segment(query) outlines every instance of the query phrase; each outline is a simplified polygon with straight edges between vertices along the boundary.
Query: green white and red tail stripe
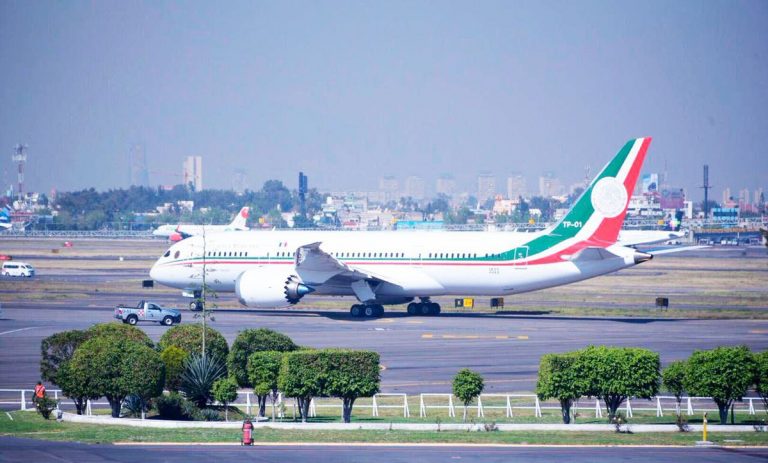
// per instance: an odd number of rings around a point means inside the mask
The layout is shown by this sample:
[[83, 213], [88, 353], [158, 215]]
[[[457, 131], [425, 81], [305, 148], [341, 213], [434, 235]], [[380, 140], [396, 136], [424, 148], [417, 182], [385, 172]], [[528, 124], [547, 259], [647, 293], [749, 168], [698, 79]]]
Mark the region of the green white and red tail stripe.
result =
[[640, 172], [651, 138], [647, 137], [629, 140], [618, 153], [600, 172], [576, 202], [567, 215], [548, 233], [525, 243], [528, 248], [527, 265], [562, 262], [586, 247], [599, 247], [604, 248], [615, 244], [626, 214], [628, 204]]

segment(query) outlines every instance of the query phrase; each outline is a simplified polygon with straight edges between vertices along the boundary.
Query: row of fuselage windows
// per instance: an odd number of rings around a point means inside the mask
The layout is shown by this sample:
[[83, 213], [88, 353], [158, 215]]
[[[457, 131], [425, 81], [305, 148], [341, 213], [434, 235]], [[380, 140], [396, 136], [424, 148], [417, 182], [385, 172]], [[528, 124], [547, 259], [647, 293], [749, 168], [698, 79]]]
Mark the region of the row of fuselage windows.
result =
[[[329, 254], [338, 258], [404, 258], [406, 253], [394, 253], [356, 252], [333, 252]], [[477, 253], [429, 253], [427, 258], [429, 259], [478, 258]], [[249, 253], [246, 251], [207, 251], [207, 257], [248, 257]], [[295, 257], [296, 253], [287, 251], [280, 251], [275, 254], [275, 257]], [[485, 254], [484, 258], [500, 258], [501, 254]], [[421, 258], [420, 254], [417, 258]]]

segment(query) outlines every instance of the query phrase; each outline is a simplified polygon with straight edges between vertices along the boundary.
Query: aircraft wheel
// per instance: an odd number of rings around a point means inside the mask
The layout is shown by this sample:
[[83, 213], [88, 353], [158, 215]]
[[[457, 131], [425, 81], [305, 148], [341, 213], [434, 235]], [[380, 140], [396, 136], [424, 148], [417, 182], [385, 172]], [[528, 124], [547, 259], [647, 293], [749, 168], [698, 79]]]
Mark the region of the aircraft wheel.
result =
[[351, 316], [354, 317], [360, 317], [362, 314], [362, 309], [360, 305], [356, 304], [351, 307], [350, 312]]
[[380, 317], [384, 315], [384, 307], [380, 305], [377, 305], [376, 309], [376, 313], [375, 315], [376, 317]]
[[376, 316], [377, 311], [375, 306], [370, 305], [366, 305], [364, 308], [364, 313], [365, 317], [370, 318]]
[[441, 308], [439, 304], [435, 303], [430, 303], [430, 314], [432, 315], [436, 315], [440, 314], [441, 310]]
[[407, 305], [407, 313], [410, 315], [417, 315], [419, 310], [418, 309], [418, 304], [413, 302], [412, 302]]
[[423, 316], [429, 315], [431, 314], [431, 310], [430, 303], [420, 303], [419, 306], [419, 311], [420, 315], [425, 315]]

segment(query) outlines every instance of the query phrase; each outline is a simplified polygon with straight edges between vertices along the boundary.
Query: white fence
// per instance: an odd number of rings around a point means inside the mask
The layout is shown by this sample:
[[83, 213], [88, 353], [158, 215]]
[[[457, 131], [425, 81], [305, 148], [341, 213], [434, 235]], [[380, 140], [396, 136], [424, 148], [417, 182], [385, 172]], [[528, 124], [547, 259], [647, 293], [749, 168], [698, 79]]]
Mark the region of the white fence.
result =
[[[469, 408], [477, 418], [484, 418], [487, 412], [497, 412], [503, 410], [503, 417], [514, 418], [516, 412], [532, 413], [537, 419], [543, 417], [543, 411], [560, 411], [559, 403], [552, 401], [542, 401], [534, 394], [482, 394]], [[680, 409], [674, 396], [657, 396], [649, 400], [643, 399], [627, 399], [622, 408], [628, 418], [633, 417], [634, 412], [653, 412], [658, 417], [675, 414], [679, 411], [689, 416], [704, 412], [714, 412], [718, 410], [712, 399], [707, 397], [683, 397]], [[380, 393], [370, 398], [359, 398], [354, 405], [356, 410], [370, 410], [371, 417], [380, 417], [381, 410], [398, 410], [397, 414], [405, 418], [411, 418], [409, 398], [408, 394]], [[446, 413], [449, 418], [456, 418], [456, 408], [463, 406], [452, 394], [424, 393], [418, 395], [419, 418], [426, 418], [436, 411]], [[24, 410], [34, 408], [32, 389], [0, 389], [0, 406]], [[582, 398], [573, 403], [572, 412], [593, 415], [598, 418], [604, 417], [604, 407], [599, 399]], [[755, 415], [759, 412], [767, 412], [760, 397], [745, 397], [742, 402], [734, 402], [734, 412]], [[332, 398], [312, 399], [309, 409], [309, 417], [316, 417], [318, 409], [332, 410], [340, 416], [342, 412], [341, 400]], [[251, 391], [238, 391], [238, 400], [230, 405], [244, 409], [246, 414], [251, 415], [257, 412], [258, 403]], [[293, 399], [279, 396], [275, 404], [275, 415], [282, 418], [290, 409], [294, 418], [297, 414], [297, 405]], [[73, 404], [58, 390], [48, 390], [48, 396], [60, 401], [64, 408]], [[95, 402], [87, 401], [86, 414], [92, 414], [92, 407], [108, 407], [108, 402], [104, 399]], [[268, 401], [267, 414], [271, 414], [272, 405]]]

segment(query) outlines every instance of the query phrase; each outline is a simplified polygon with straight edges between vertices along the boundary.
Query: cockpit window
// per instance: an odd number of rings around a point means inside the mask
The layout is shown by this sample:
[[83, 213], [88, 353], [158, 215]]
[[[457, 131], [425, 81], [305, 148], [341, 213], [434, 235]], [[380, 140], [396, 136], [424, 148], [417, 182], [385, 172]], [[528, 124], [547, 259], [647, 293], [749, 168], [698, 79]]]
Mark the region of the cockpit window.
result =
[[178, 259], [180, 255], [180, 251], [178, 250], [177, 250], [174, 255], [174, 259]]
[[165, 257], [169, 257], [170, 255], [170, 249], [162, 256]]

